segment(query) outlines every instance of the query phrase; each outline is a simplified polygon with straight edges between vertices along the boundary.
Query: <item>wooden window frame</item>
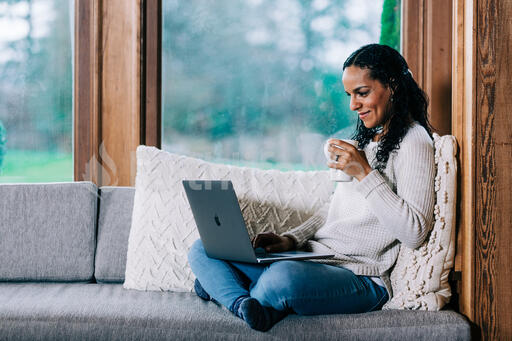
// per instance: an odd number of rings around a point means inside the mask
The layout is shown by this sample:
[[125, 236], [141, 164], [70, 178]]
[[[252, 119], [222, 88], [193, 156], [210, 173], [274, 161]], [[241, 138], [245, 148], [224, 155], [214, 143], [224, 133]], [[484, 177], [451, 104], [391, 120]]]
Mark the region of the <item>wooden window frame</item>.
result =
[[[135, 150], [138, 145], [146, 143], [146, 137], [155, 142], [159, 136], [146, 133], [146, 127], [152, 131], [157, 131], [154, 121], [160, 114], [151, 109], [157, 106], [158, 94], [154, 86], [142, 84], [141, 80], [145, 78], [150, 79], [155, 71], [140, 61], [150, 59], [142, 55], [146, 51], [141, 46], [148, 46], [144, 32], [152, 33], [150, 24], [145, 30], [145, 23], [152, 23], [144, 17], [146, 0], [75, 0], [75, 33], [74, 126], [74, 181], [91, 181], [100, 186], [108, 185], [133, 186], [135, 179]], [[154, 0], [147, 0], [147, 3], [154, 3]], [[145, 123], [151, 119], [150, 125]]]
[[440, 0], [402, 0], [402, 53], [407, 61], [415, 79], [429, 98], [429, 116], [431, 124], [440, 135], [451, 134], [451, 111], [452, 45], [452, 1]]
[[74, 116], [73, 139], [74, 181], [91, 181], [97, 184], [101, 183], [99, 166], [98, 162], [90, 162], [99, 149], [101, 132], [101, 121], [99, 117], [101, 110], [101, 60], [97, 52], [100, 48], [98, 39], [101, 35], [101, 14], [99, 1], [75, 0], [75, 11], [74, 82]]
[[141, 44], [143, 52], [143, 57], [141, 61], [143, 71], [142, 84], [143, 84], [141, 116], [141, 141], [144, 141], [146, 145], [161, 148], [161, 133], [162, 129], [161, 124], [162, 120], [161, 113], [161, 96], [162, 90], [161, 86], [162, 72], [161, 58], [162, 44], [162, 0], [143, 0], [142, 32], [143, 31]]
[[476, 217], [475, 198], [475, 173], [476, 163], [475, 152], [476, 100], [476, 90], [474, 81], [476, 52], [474, 44], [475, 38], [474, 26], [475, 22], [474, 15], [475, 11], [473, 3], [466, 0], [453, 0], [453, 50], [452, 107], [452, 126], [453, 134], [456, 138], [459, 146], [458, 154], [458, 203], [457, 207], [458, 229], [456, 268], [461, 270], [459, 310], [473, 322], [475, 318], [475, 309], [474, 305], [475, 295], [475, 222]]

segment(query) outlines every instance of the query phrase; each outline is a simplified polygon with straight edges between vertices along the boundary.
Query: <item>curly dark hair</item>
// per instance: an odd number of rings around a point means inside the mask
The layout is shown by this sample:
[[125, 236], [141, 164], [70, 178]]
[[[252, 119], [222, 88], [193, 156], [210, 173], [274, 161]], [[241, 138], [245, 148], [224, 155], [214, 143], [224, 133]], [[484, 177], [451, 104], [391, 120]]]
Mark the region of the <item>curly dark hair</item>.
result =
[[[380, 138], [375, 163], [372, 167], [382, 172], [385, 168], [391, 153], [399, 149], [399, 146], [411, 125], [415, 121], [425, 128], [431, 137], [433, 129], [428, 120], [428, 100], [426, 95], [418, 85], [414, 79], [403, 56], [397, 51], [389, 46], [377, 44], [370, 44], [361, 47], [348, 57], [343, 66], [343, 70], [350, 66], [356, 66], [362, 69], [368, 69], [370, 78], [379, 81], [385, 86], [391, 88], [391, 95], [389, 105], [389, 124], [386, 131]], [[374, 137], [380, 131], [379, 127], [371, 128], [366, 128], [361, 120], [359, 120], [353, 139], [359, 141], [359, 148], [364, 148]]]

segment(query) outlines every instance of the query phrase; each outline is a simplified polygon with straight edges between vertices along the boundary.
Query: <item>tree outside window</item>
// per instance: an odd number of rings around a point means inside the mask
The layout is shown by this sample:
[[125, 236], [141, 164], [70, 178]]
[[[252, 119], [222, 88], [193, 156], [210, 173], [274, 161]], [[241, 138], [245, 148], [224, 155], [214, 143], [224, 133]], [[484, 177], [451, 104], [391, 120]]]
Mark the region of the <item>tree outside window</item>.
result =
[[3, 164], [0, 176], [0, 182], [36, 182], [73, 181], [72, 142], [72, 64], [73, 0], [10, 0], [0, 2], [0, 117], [4, 130], [0, 132], [0, 158]]

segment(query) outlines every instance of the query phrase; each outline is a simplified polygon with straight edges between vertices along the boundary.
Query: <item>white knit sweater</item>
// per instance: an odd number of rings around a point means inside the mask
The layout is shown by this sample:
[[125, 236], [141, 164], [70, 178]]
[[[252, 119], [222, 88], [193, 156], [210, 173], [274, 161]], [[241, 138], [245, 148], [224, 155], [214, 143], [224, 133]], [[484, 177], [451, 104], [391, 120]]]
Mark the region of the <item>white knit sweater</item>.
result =
[[[333, 259], [315, 260], [318, 262], [340, 266], [353, 271], [356, 275], [379, 276], [385, 283], [391, 298], [392, 296], [389, 273], [397, 258], [401, 242], [411, 248], [418, 248], [425, 239], [432, 226], [433, 220], [435, 164], [432, 139], [421, 125], [414, 123], [401, 142], [399, 149], [390, 154], [384, 174], [374, 170], [359, 182], [355, 177], [352, 182], [338, 183], [330, 204], [325, 206], [311, 218], [301, 225], [283, 234], [292, 237], [297, 243], [297, 247], [303, 247], [315, 252], [328, 252], [336, 254]], [[375, 160], [378, 142], [370, 142], [364, 149], [370, 165]]]

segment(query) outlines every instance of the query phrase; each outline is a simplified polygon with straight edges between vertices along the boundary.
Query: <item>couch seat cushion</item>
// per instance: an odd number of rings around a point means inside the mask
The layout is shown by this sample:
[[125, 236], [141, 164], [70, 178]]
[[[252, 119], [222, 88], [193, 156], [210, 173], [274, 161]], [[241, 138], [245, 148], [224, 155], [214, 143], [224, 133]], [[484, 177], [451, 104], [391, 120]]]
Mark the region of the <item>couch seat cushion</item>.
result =
[[195, 340], [338, 340], [342, 339], [359, 340], [381, 340], [385, 339], [402, 340], [470, 340], [469, 325], [461, 315], [451, 311], [434, 312], [393, 310], [351, 315], [327, 315], [306, 317], [290, 315], [266, 333], [251, 330], [243, 321], [235, 317], [231, 313], [211, 302], [204, 302], [192, 293], [154, 292], [145, 292], [123, 289], [120, 284], [0, 283], [0, 339], [16, 340]]

